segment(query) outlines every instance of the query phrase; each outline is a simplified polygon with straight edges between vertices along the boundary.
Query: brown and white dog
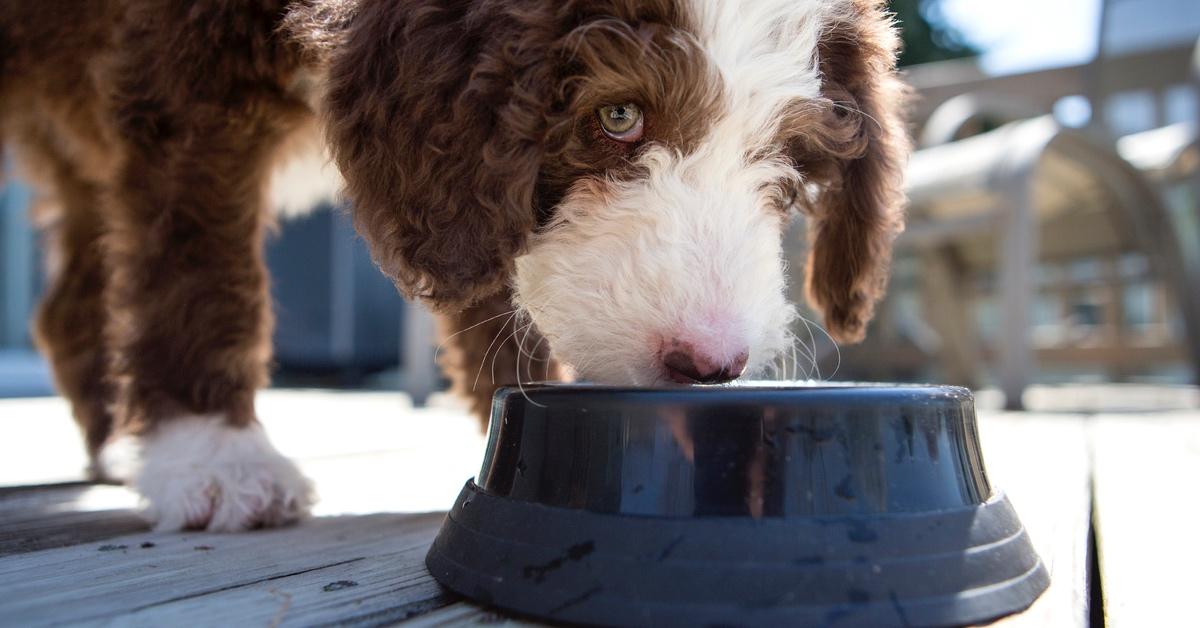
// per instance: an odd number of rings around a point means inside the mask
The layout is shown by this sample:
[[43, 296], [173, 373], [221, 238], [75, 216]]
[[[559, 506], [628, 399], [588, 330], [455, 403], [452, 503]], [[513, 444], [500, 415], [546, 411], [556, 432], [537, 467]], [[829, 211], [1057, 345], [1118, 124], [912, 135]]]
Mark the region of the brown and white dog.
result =
[[114, 442], [133, 443], [141, 454], [128, 473], [161, 529], [233, 530], [288, 522], [306, 513], [310, 500], [308, 482], [267, 441], [255, 419], [254, 392], [268, 381], [272, 317], [261, 243], [271, 220], [268, 184], [279, 159], [320, 128], [344, 181], [355, 224], [382, 270], [409, 296], [421, 297], [441, 312], [445, 367], [459, 390], [468, 391], [495, 338], [520, 338], [497, 350], [496, 382], [474, 388], [473, 407], [482, 414], [494, 387], [516, 379], [522, 350], [594, 381], [640, 385], [726, 381], [761, 371], [790, 346], [782, 241], [789, 214], [797, 207], [810, 218], [806, 290], [835, 339], [860, 340], [886, 279], [891, 242], [901, 227], [901, 174], [908, 147], [901, 119], [903, 90], [894, 72], [896, 34], [877, 0], [45, 0], [0, 4], [0, 129], [43, 194], [35, 215], [48, 238], [53, 282], [37, 316], [36, 335], [96, 457]]

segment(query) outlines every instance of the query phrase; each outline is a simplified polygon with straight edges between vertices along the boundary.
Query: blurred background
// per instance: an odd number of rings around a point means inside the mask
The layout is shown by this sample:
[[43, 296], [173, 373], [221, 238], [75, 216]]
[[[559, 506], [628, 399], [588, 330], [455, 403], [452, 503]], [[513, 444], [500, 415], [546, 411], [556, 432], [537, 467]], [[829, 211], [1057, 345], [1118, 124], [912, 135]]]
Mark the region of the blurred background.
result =
[[[1009, 407], [1020, 407], [1023, 392], [1032, 384], [1071, 382], [1196, 383], [1200, 366], [1200, 151], [1196, 141], [1200, 119], [1200, 3], [1193, 0], [896, 0], [891, 3], [903, 30], [905, 48], [901, 61], [916, 95], [910, 126], [918, 149], [909, 167], [910, 227], [898, 242], [891, 290], [864, 345], [839, 348], [803, 324], [795, 330], [803, 345], [787, 374], [817, 378], [947, 382], [999, 390]], [[443, 385], [433, 368], [432, 330], [427, 314], [402, 300], [378, 272], [339, 207], [286, 221], [268, 244], [277, 319], [275, 385], [404, 390], [420, 400]], [[29, 324], [42, 284], [37, 237], [26, 218], [32, 191], [12, 179], [0, 191], [0, 397], [52, 395], [49, 371], [30, 345]], [[802, 237], [789, 252], [793, 269], [803, 266]]]

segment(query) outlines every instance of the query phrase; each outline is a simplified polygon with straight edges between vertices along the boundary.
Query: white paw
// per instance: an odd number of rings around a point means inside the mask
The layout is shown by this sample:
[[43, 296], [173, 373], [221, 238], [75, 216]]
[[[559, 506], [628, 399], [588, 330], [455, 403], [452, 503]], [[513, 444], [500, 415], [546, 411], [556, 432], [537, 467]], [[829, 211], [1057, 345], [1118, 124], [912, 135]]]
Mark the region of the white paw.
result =
[[149, 434], [140, 438], [123, 438], [106, 447], [101, 457], [107, 471], [122, 478], [142, 495], [145, 514], [159, 532], [199, 528], [218, 533], [282, 525], [306, 517], [314, 499], [311, 483], [302, 475], [295, 464], [280, 454], [271, 444], [258, 423], [242, 428], [230, 426], [219, 416], [197, 416], [163, 421]]

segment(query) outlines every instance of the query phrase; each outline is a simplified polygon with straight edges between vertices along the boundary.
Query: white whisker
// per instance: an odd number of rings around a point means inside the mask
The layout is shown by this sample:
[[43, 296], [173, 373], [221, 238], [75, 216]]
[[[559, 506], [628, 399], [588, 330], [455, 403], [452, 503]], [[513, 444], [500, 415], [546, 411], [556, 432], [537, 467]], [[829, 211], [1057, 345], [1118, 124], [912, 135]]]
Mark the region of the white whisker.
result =
[[812, 330], [813, 321], [803, 316], [798, 317], [803, 323], [807, 331], [809, 338], [810, 345], [805, 345], [801, 342], [801, 346], [808, 350], [806, 354], [810, 361], [812, 368], [805, 376], [809, 379], [814, 379], [814, 374], [817, 381], [822, 379], [817, 351], [815, 336]]
[[528, 336], [529, 331], [534, 326], [532, 321], [525, 326], [526, 334], [518, 343], [518, 356], [515, 365], [515, 372], [516, 382], [520, 392], [527, 402], [532, 405], [539, 407], [547, 407], [543, 404], [537, 403], [530, 398], [524, 388], [520, 375], [520, 359], [523, 352], [522, 346]]
[[532, 381], [533, 377], [531, 372], [532, 366], [535, 356], [532, 352], [526, 352], [525, 348], [529, 335], [533, 329], [534, 325], [531, 321], [526, 327], [525, 333], [518, 344], [517, 374], [518, 382], [520, 381], [520, 369], [519, 365], [521, 357], [525, 356], [527, 360], [526, 371], [527, 378]]
[[[518, 327], [514, 325], [514, 330], [510, 333], [506, 335], [493, 355], [493, 358], [491, 363], [490, 374], [493, 384], [496, 384], [495, 367], [501, 348], [511, 339], [516, 339], [518, 334], [527, 326], [533, 323], [526, 324], [528, 325]], [[516, 361], [519, 365], [520, 353], [520, 349], [518, 345], [518, 356]]]
[[473, 392], [476, 388], [484, 367], [487, 361], [487, 357], [490, 352], [503, 333], [506, 327], [512, 319], [517, 314], [517, 310], [514, 310], [509, 316], [509, 318], [504, 323], [481, 358], [481, 363], [471, 389]]
[[881, 132], [883, 132], [883, 126], [877, 119], [858, 108], [849, 106], [838, 102], [832, 102], [832, 107], [861, 115], [874, 123]]
[[457, 336], [503, 316], [511, 316], [519, 310], [515, 308], [514, 309], [488, 318], [475, 324], [449, 335], [440, 342], [435, 349], [434, 360], [436, 361], [447, 342]]

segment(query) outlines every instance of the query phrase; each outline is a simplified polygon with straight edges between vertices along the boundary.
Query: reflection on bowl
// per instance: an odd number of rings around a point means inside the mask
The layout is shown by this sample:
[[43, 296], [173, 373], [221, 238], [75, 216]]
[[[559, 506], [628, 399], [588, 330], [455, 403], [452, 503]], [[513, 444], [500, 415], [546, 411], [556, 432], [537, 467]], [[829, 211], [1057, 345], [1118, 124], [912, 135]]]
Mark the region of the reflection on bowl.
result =
[[464, 487], [426, 561], [442, 584], [480, 601], [550, 619], [601, 624], [669, 624], [960, 625], [986, 620], [1027, 607], [1046, 586], [1047, 576], [1014, 512], [1002, 494], [993, 494], [983, 467], [970, 392], [954, 387], [859, 385], [786, 386], [776, 383], [742, 386], [647, 389], [554, 385], [501, 390], [495, 398], [489, 441], [480, 475]]
[[491, 494], [517, 500], [604, 513], [668, 516], [781, 516], [921, 512], [983, 503], [991, 494], [979, 451], [970, 392], [952, 387], [753, 387], [643, 390], [594, 387], [555, 386], [500, 394], [488, 449], [476, 484]]

